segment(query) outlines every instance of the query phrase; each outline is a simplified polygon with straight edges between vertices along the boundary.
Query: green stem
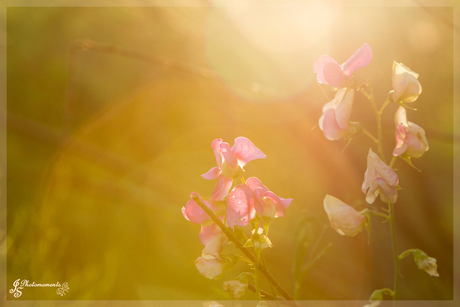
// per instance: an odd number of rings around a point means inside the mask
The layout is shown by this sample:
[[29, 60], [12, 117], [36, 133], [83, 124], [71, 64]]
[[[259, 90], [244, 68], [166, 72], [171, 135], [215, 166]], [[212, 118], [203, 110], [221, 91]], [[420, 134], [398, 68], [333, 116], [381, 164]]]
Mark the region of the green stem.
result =
[[382, 130], [381, 117], [376, 105], [374, 97], [373, 90], [371, 83], [369, 81], [369, 87], [370, 91], [369, 98], [371, 102], [373, 109], [374, 113], [376, 117], [378, 132], [378, 149], [380, 157], [385, 164], [387, 163], [383, 149], [383, 143]]
[[[273, 297], [276, 297], [276, 293], [274, 288], [272, 284], [270, 283], [269, 282], [269, 286], [272, 293]], [[263, 265], [266, 267], [267, 267], [266, 261], [264, 256], [262, 252], [261, 251], [261, 256]], [[277, 302], [276, 301], [276, 305], [279, 306]]]
[[[233, 242], [238, 249], [243, 252], [243, 253], [252, 263], [256, 263], [256, 260], [254, 256], [248, 249], [244, 248], [242, 243], [234, 236], [232, 230], [223, 224], [223, 222], [215, 215], [213, 211], [206, 206], [196, 195], [193, 195], [192, 199], [202, 208], [221, 229], [227, 236], [229, 240]], [[288, 300], [292, 300], [292, 298], [282, 287], [274, 278], [266, 268], [265, 266], [258, 262], [257, 268], [278, 291], [284, 298]]]
[[400, 260], [397, 249], [396, 235], [395, 224], [394, 205], [390, 202], [388, 203], [389, 207], [390, 221], [391, 234], [393, 249], [394, 259], [395, 265], [394, 286], [394, 295], [393, 297], [395, 301], [398, 299], [398, 293], [400, 265]]
[[371, 214], [385, 218], [388, 220], [392, 219], [391, 218], [390, 216], [382, 213], [370, 210], [369, 211]]
[[382, 106], [379, 111], [380, 116], [383, 112], [383, 111], [390, 101], [390, 100], [388, 97], [387, 99]]
[[373, 143], [374, 141], [377, 145], [379, 142], [379, 140], [375, 137], [368, 131], [363, 127], [361, 125], [362, 131], [363, 133], [373, 140]]
[[393, 156], [391, 161], [390, 162], [389, 167], [391, 167], [392, 168], [397, 158], [397, 156]]
[[402, 253], [398, 256], [400, 260], [401, 259], [402, 259], [416, 251], [416, 249], [410, 249], [408, 250], [407, 250]]

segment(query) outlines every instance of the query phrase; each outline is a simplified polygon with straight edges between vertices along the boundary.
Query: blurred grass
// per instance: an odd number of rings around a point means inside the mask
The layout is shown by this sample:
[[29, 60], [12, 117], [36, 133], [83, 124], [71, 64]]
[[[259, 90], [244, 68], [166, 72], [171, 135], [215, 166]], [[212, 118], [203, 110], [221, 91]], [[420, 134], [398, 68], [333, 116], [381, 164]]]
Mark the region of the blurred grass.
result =
[[[407, 259], [402, 264], [401, 299], [448, 300], [453, 298], [453, 77], [452, 30], [444, 20], [452, 20], [452, 8], [334, 8], [322, 37], [313, 36], [315, 25], [291, 23], [274, 12], [268, 12], [285, 23], [279, 32], [267, 36], [268, 41], [260, 41], [260, 28], [246, 34], [233, 15], [221, 8], [11, 8], [8, 12], [8, 94], [7, 174], [8, 225], [7, 286], [18, 278], [38, 282], [69, 282], [70, 291], [64, 299], [94, 300], [141, 299], [148, 300], [221, 299], [221, 281], [210, 281], [199, 275], [193, 264], [203, 248], [198, 239], [199, 227], [184, 220], [180, 211], [193, 190], [208, 198], [215, 184], [199, 176], [215, 165], [210, 141], [220, 137], [231, 144], [236, 136], [246, 136], [267, 155], [267, 159], [254, 161], [246, 167], [246, 177], [257, 176], [279, 196], [295, 198], [286, 215], [272, 223], [271, 238], [275, 248], [266, 252], [266, 258], [273, 275], [289, 290], [294, 289], [290, 270], [293, 264], [296, 229], [301, 228], [306, 218], [314, 220], [313, 234], [328, 221], [321, 204], [325, 194], [331, 194], [361, 210], [366, 207], [360, 190], [370, 141], [360, 134], [342, 154], [346, 142], [328, 142], [316, 125], [326, 98], [312, 77], [311, 66], [316, 57], [326, 53], [342, 62], [366, 41], [373, 48], [374, 58], [370, 65], [356, 74], [359, 80], [372, 80], [378, 103], [383, 102], [391, 85], [391, 67], [394, 59], [419, 73], [424, 92], [414, 104], [418, 112], [408, 112], [408, 118], [426, 130], [431, 150], [413, 163], [424, 171], [420, 174], [398, 160], [397, 165], [401, 186], [396, 211], [399, 250], [418, 247], [438, 259], [440, 278], [431, 278]], [[342, 238], [329, 228], [323, 243], [333, 242], [333, 246], [310, 271], [302, 286], [301, 299], [367, 299], [375, 288], [391, 287], [394, 278], [388, 225], [376, 221], [372, 226], [369, 246], [365, 232], [354, 238]], [[108, 53], [76, 51], [71, 98], [65, 98], [70, 69], [70, 44], [84, 37], [149, 55], [161, 56], [212, 69], [220, 76], [217, 80]], [[375, 126], [370, 106], [363, 96], [356, 95], [352, 117], [374, 132]], [[396, 106], [390, 105], [384, 114], [386, 150], [389, 154], [394, 144], [393, 116]], [[21, 299], [62, 299], [53, 292], [27, 288]], [[420, 23], [433, 31], [435, 46], [420, 44], [424, 39]], [[291, 34], [294, 45], [285, 48], [274, 43]], [[241, 21], [259, 13], [257, 9], [245, 11]], [[313, 14], [306, 9], [305, 15], [313, 18]]]

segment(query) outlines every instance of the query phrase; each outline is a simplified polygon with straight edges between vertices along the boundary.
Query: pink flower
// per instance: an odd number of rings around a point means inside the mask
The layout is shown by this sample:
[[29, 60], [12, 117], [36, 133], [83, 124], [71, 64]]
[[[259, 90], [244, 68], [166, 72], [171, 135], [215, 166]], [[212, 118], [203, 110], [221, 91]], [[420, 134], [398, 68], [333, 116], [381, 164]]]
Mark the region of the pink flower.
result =
[[222, 231], [218, 225], [212, 221], [211, 217], [199, 206], [193, 197], [194, 196], [198, 197], [208, 208], [212, 210], [214, 214], [223, 220], [223, 216], [225, 212], [224, 205], [218, 204], [213, 203], [213, 201], [209, 202], [201, 199], [201, 197], [198, 193], [194, 192], [191, 195], [192, 198], [188, 201], [185, 207], [182, 207], [182, 213], [185, 219], [194, 223], [201, 225], [201, 231], [199, 235], [200, 240], [205, 246], [209, 244], [216, 236], [222, 233]]
[[254, 219], [256, 212], [261, 216], [272, 218], [284, 216], [285, 210], [291, 203], [293, 199], [284, 199], [279, 197], [262, 184], [259, 178], [251, 177], [246, 180], [245, 184], [238, 185], [230, 192], [227, 201], [226, 214], [229, 227], [233, 228], [235, 224], [239, 226], [246, 226], [250, 220]]
[[362, 186], [362, 192], [366, 193], [366, 200], [370, 205], [374, 202], [376, 197], [380, 194], [380, 197], [383, 202], [388, 202], [395, 203], [397, 199], [397, 191], [396, 187], [399, 180], [397, 175], [394, 170], [383, 162], [377, 154], [375, 154], [370, 148], [367, 159], [367, 168]]
[[323, 55], [316, 59], [313, 65], [313, 70], [317, 75], [317, 82], [339, 88], [345, 87], [348, 85], [354, 71], [358, 70], [368, 65], [372, 58], [372, 51], [369, 45], [366, 42], [362, 47], [355, 52], [348, 60], [341, 65], [338, 64], [334, 59], [327, 55]]
[[214, 239], [202, 250], [202, 256], [196, 259], [195, 264], [200, 274], [207, 278], [212, 279], [216, 278], [222, 274], [227, 268], [230, 263], [228, 260], [222, 258], [220, 254], [222, 250], [228, 239], [225, 234], [222, 233], [214, 237]]
[[[218, 235], [219, 235], [223, 232], [219, 226], [215, 223], [210, 224], [212, 225], [201, 225], [201, 230], [199, 234], [200, 242], [201, 240], [202, 244], [206, 246], [211, 243], [214, 238]], [[221, 217], [221, 221], [222, 220], [224, 216]]]
[[[187, 203], [185, 207], [182, 207], [182, 213], [185, 219], [192, 222], [196, 224], [203, 224], [211, 220], [210, 216], [197, 204], [195, 200], [192, 197]], [[212, 208], [213, 208], [209, 202], [205, 201], [202, 200], [202, 201], [206, 206], [212, 210]], [[192, 192], [191, 197], [195, 195], [201, 200], [201, 196], [197, 193], [196, 192]]]
[[201, 196], [195, 192], [191, 192], [191, 199], [187, 202], [186, 206], [181, 208], [184, 218], [196, 224], [212, 224], [211, 219], [209, 215], [199, 206], [193, 198], [195, 195], [201, 201], [218, 216], [224, 215], [224, 210], [223, 206], [214, 204], [212, 201], [210, 202], [201, 199]]
[[229, 144], [221, 140], [223, 139], [215, 139], [212, 143], [212, 148], [214, 152], [218, 166], [212, 168], [206, 173], [202, 175], [203, 178], [211, 180], [223, 176], [226, 178], [239, 178], [242, 174], [244, 166], [250, 161], [256, 159], [263, 159], [267, 156], [248, 139], [244, 137], [236, 137], [233, 148], [230, 148]]
[[352, 135], [356, 132], [353, 126], [349, 125], [349, 119], [354, 98], [354, 90], [348, 90], [345, 88], [338, 90], [334, 99], [327, 103], [323, 107], [323, 113], [319, 120], [319, 126], [328, 140], [338, 140]]
[[363, 215], [350, 206], [346, 204], [340, 200], [330, 195], [326, 195], [323, 202], [324, 208], [327, 214], [331, 224], [331, 227], [337, 231], [341, 235], [346, 235], [352, 237], [361, 231], [364, 225], [367, 221], [367, 218]]
[[396, 135], [396, 146], [393, 153], [394, 156], [407, 156], [415, 158], [421, 157], [429, 148], [424, 129], [413, 123], [407, 121], [406, 111], [404, 107], [400, 106], [397, 111], [395, 115]]

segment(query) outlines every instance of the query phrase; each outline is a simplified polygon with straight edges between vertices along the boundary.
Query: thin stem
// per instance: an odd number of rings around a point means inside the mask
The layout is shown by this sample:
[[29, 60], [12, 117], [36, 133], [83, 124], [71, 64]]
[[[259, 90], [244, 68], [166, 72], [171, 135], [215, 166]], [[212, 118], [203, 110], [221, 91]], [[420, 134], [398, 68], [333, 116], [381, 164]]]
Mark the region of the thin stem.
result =
[[369, 87], [370, 91], [369, 98], [371, 102], [376, 118], [378, 131], [378, 149], [380, 157], [385, 164], [387, 163], [386, 160], [383, 148], [383, 147], [382, 127], [380, 114], [377, 108], [374, 97], [373, 90], [371, 83], [369, 81]]
[[379, 143], [379, 140], [375, 137], [368, 131], [363, 127], [361, 127], [364, 134], [368, 136], [370, 138], [377, 144]]
[[[223, 224], [221, 220], [214, 214], [212, 210], [207, 207], [196, 195], [193, 195], [192, 198], [211, 218], [221, 229], [227, 236], [229, 240], [231, 240], [239, 250], [241, 250], [244, 254], [252, 263], [256, 263], [256, 260], [253, 254], [243, 247], [242, 243], [238, 241], [238, 240], [233, 234], [231, 230]], [[257, 268], [267, 279], [279, 292], [284, 298], [288, 300], [292, 300], [292, 298], [281, 286], [274, 278], [262, 263], [258, 263]]]
[[397, 158], [397, 156], [393, 156], [391, 161], [390, 162], [389, 167], [391, 167], [392, 168]]
[[385, 218], [388, 220], [392, 219], [391, 218], [390, 216], [382, 213], [370, 210], [369, 211], [371, 214]]
[[383, 112], [385, 108], [388, 104], [390, 101], [390, 100], [388, 97], [387, 99], [381, 107], [379, 111], [380, 116]]
[[[270, 283], [269, 282], [269, 286], [272, 293], [273, 297], [276, 297], [276, 293], [274, 288], [272, 284]], [[264, 256], [262, 252], [261, 251], [261, 256], [263, 265], [266, 267], [267, 267], [266, 261]], [[277, 305], [278, 307], [278, 304]]]
[[398, 299], [399, 274], [400, 268], [400, 260], [397, 249], [396, 235], [395, 224], [394, 205], [390, 202], [388, 203], [389, 207], [390, 221], [391, 234], [393, 249], [394, 259], [395, 265], [394, 286], [394, 295], [393, 297], [395, 301]]

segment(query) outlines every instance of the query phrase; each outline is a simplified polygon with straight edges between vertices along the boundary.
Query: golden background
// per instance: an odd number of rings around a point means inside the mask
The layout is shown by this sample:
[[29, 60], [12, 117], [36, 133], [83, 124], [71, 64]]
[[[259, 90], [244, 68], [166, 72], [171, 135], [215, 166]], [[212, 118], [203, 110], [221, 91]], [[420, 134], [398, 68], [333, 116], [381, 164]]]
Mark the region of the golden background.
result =
[[[236, 137], [245, 136], [267, 155], [267, 159], [251, 161], [245, 168], [245, 177], [255, 176], [279, 196], [294, 199], [285, 216], [274, 221], [269, 235], [275, 247], [265, 252], [270, 271], [291, 294], [294, 288], [294, 265], [302, 264], [328, 221], [321, 202], [328, 193], [361, 210], [367, 207], [361, 190], [368, 149], [374, 144], [365, 135], [358, 135], [344, 151], [346, 141], [327, 141], [317, 125], [322, 107], [334, 94], [317, 83], [312, 71], [313, 60], [325, 53], [342, 63], [367, 41], [374, 55], [370, 65], [354, 74], [360, 81], [371, 80], [378, 105], [382, 104], [391, 88], [392, 61], [402, 62], [420, 75], [423, 92], [413, 105], [418, 111], [408, 110], [408, 120], [424, 128], [431, 149], [421, 158], [412, 161], [423, 172], [419, 173], [400, 160], [396, 162], [401, 187], [395, 207], [399, 251], [417, 247], [438, 260], [439, 279], [417, 269], [410, 256], [402, 261], [401, 300], [451, 300], [453, 296], [453, 141], [453, 68], [453, 19], [452, 7], [347, 7], [318, 2], [308, 6], [200, 6], [208, 2], [196, 1], [197, 7], [134, 7], [106, 8], [50, 7], [8, 7], [7, 14], [7, 234], [2, 240], [7, 246], [7, 289], [17, 278], [43, 283], [68, 282], [70, 290], [64, 298], [43, 289], [23, 289], [22, 300], [220, 300], [228, 298], [222, 290], [222, 280], [208, 280], [198, 273], [194, 264], [203, 247], [198, 238], [199, 226], [186, 221], [180, 212], [194, 190], [208, 200], [215, 183], [199, 177], [216, 164], [210, 141], [220, 137], [232, 145]], [[374, 218], [368, 245], [366, 231], [353, 238], [341, 237], [328, 225], [319, 246], [333, 245], [302, 280], [300, 300], [367, 300], [374, 289], [393, 286], [393, 264], [389, 225]], [[351, 118], [376, 135], [375, 119], [370, 103], [359, 92], [355, 99]], [[393, 118], [397, 105], [389, 104], [383, 116], [385, 151], [389, 158], [395, 145]], [[251, 292], [243, 299], [255, 299]], [[378, 200], [371, 208], [382, 206]]]

